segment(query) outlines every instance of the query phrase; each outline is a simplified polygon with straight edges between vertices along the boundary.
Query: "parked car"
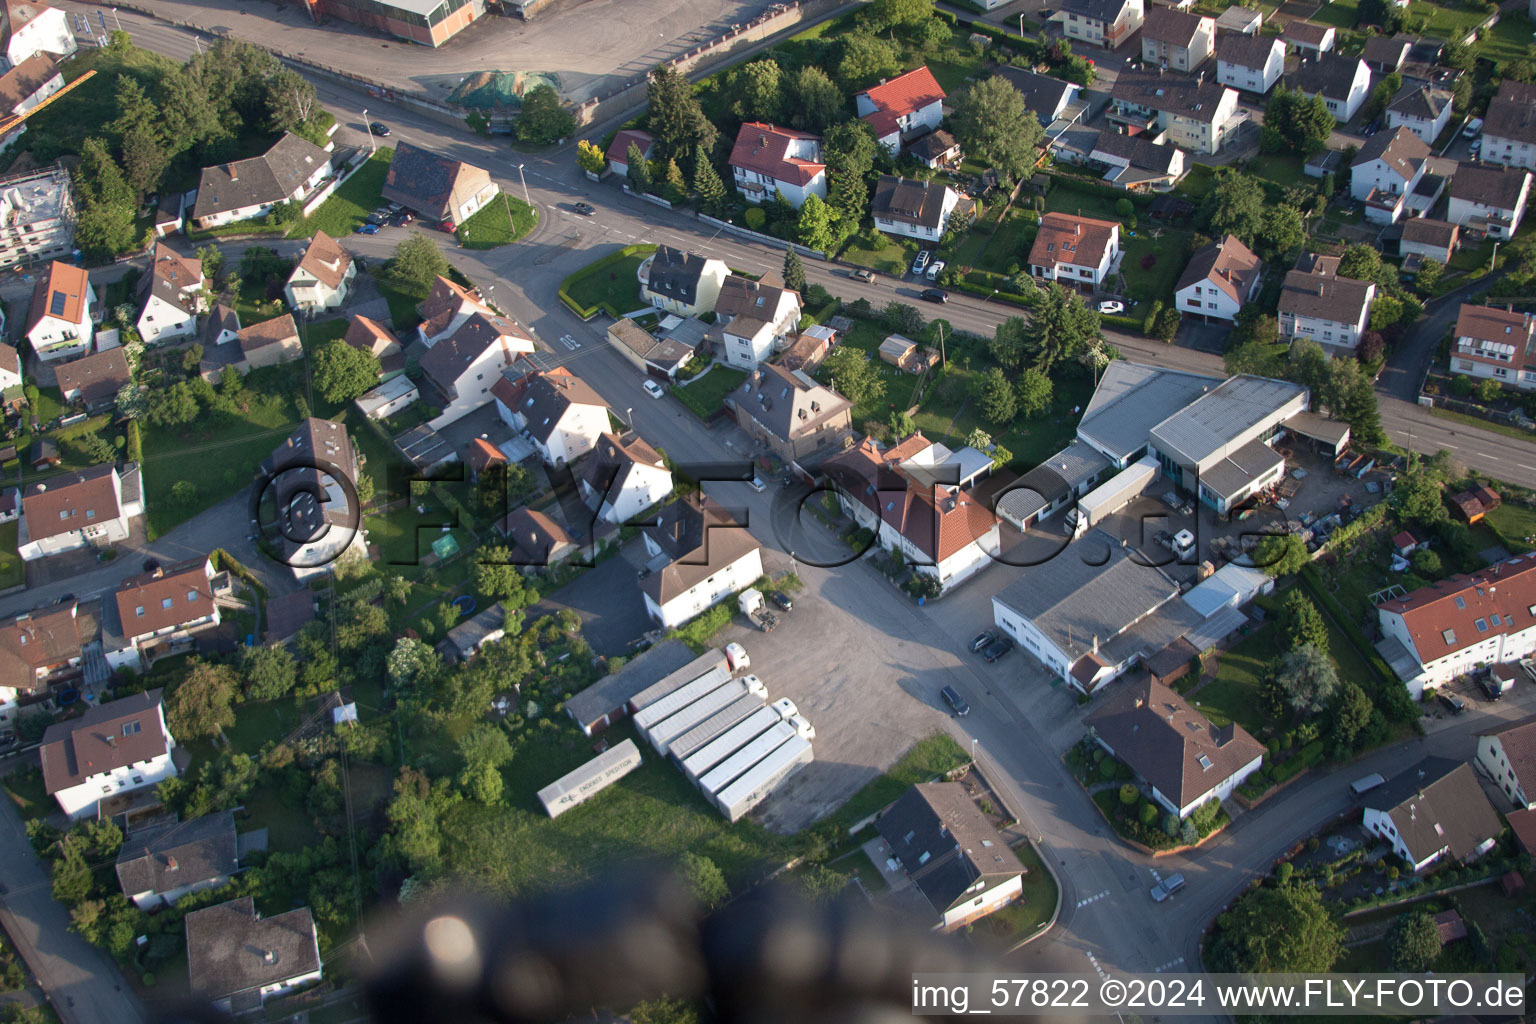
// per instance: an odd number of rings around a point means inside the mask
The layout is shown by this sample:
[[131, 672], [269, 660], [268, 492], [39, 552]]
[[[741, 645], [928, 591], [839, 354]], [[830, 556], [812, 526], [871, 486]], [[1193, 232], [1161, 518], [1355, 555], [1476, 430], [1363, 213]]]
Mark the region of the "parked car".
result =
[[784, 612], [789, 612], [793, 610], [793, 601], [789, 596], [781, 592], [774, 592], [769, 595], [772, 602]]
[[852, 271], [851, 278], [862, 281], [866, 283], [873, 283], [875, 279], [874, 275], [869, 269], [861, 269]]
[[1499, 680], [1489, 672], [1479, 675], [1479, 683], [1488, 699], [1492, 701], [1501, 700], [1504, 692]]
[[1482, 142], [1480, 137], [1473, 140], [1469, 147], [1469, 154], [1474, 157], [1477, 157], [1480, 153]]
[[761, 493], [766, 489], [766, 485], [764, 483], [759, 477], [754, 475], [749, 484], [755, 492]]
[[1446, 693], [1441, 693], [1438, 698], [1441, 704], [1454, 715], [1458, 715], [1462, 713], [1466, 710], [1466, 703], [1454, 694]]
[[924, 290], [921, 294], [921, 298], [926, 301], [941, 304], [947, 303], [948, 295], [946, 291], [936, 288], [930, 288]]
[[937, 281], [939, 277], [943, 272], [947, 264], [944, 260], [933, 261], [926, 271], [926, 276], [929, 281]]
[[356, 233], [371, 235], [377, 234], [380, 230], [379, 225], [371, 222], [367, 222], [356, 227]]
[[656, 399], [661, 399], [664, 395], [664, 390], [656, 381], [647, 379], [643, 382], [642, 387], [650, 396]]
[[1098, 303], [1098, 312], [1102, 314], [1123, 314], [1126, 310], [1123, 302], [1116, 300], [1105, 300]]
[[969, 649], [973, 652], [978, 652], [991, 643], [996, 639], [998, 634], [992, 630], [986, 630], [979, 634], [971, 641]]
[[1473, 117], [1465, 126], [1462, 132], [1463, 136], [1470, 139], [1476, 137], [1482, 130], [1484, 123], [1483, 118]]
[[382, 137], [387, 137], [391, 136], [392, 132], [388, 125], [377, 121], [369, 123], [369, 128], [373, 134]]
[[1014, 641], [1008, 636], [999, 636], [980, 651], [981, 656], [989, 663], [995, 662], [1014, 648]]
[[1183, 875], [1175, 873], [1164, 878], [1151, 889], [1151, 896], [1154, 902], [1162, 902], [1184, 887], [1186, 883]]
[[573, 208], [576, 213], [582, 216], [593, 216], [596, 212], [595, 207], [585, 202], [577, 202]]
[[941, 690], [941, 696], [959, 718], [968, 715], [970, 709], [968, 704], [960, 694], [951, 686], [946, 685]]
[[911, 268], [912, 275], [920, 275], [927, 267], [931, 254], [929, 250], [920, 250], [914, 259]]
[[401, 211], [391, 215], [388, 222], [390, 226], [399, 227], [409, 226], [414, 220], [414, 215], [408, 211]]

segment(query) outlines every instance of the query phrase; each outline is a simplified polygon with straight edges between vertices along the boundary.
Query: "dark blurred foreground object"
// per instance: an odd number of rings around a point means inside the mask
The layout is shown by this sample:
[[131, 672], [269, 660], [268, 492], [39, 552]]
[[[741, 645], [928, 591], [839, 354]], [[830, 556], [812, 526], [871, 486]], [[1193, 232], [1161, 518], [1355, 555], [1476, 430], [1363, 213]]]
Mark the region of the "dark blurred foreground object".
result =
[[881, 914], [860, 899], [813, 907], [785, 887], [767, 887], [703, 918], [689, 892], [671, 875], [618, 873], [584, 888], [504, 908], [480, 898], [441, 901], [369, 931], [377, 959], [366, 991], [372, 1018], [379, 1022], [453, 1021], [548, 1022], [587, 1017], [596, 1006], [621, 1010], [664, 994], [707, 1002], [715, 1020], [739, 1024], [911, 1022], [912, 975], [917, 972], [988, 971], [974, 950]]

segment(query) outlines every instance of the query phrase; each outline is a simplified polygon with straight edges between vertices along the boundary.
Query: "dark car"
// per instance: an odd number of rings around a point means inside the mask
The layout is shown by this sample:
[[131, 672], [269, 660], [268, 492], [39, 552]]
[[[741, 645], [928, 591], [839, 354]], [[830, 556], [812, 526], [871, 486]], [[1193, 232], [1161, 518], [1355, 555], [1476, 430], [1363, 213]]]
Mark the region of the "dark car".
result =
[[370, 122], [369, 127], [372, 133], [381, 137], [389, 137], [392, 133], [390, 127], [381, 122]]
[[1458, 696], [1448, 693], [1443, 693], [1439, 695], [1439, 700], [1442, 705], [1454, 715], [1458, 715], [1462, 713], [1466, 710], [1466, 704]]
[[785, 594], [776, 592], [770, 594], [770, 598], [777, 607], [786, 612], [792, 611], [793, 607], [793, 602], [791, 598]]
[[969, 649], [973, 652], [978, 652], [990, 644], [997, 639], [997, 633], [992, 630], [986, 630], [976, 636], [970, 643]]
[[941, 690], [941, 696], [953, 711], [957, 717], [963, 717], [969, 714], [970, 709], [968, 704], [960, 694], [952, 687], [946, 685]]
[[391, 215], [388, 222], [390, 226], [399, 227], [403, 227], [412, 223], [414, 219], [414, 215], [408, 211], [402, 211]]
[[584, 202], [577, 202], [573, 208], [576, 213], [583, 216], [593, 216], [596, 211], [594, 206]]
[[1004, 636], [999, 636], [980, 651], [981, 656], [989, 663], [996, 661], [1013, 649], [1015, 643], [1011, 638]]
[[934, 303], [942, 304], [948, 302], [948, 295], [946, 291], [936, 288], [924, 289], [920, 296], [923, 300]]

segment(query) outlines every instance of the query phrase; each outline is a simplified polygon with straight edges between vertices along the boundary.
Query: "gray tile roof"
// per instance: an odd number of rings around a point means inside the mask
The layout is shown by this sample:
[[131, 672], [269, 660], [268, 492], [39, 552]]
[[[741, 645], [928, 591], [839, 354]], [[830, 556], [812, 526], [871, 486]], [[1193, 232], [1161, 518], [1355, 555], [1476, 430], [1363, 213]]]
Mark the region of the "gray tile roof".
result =
[[1490, 136], [1530, 142], [1536, 142], [1536, 83], [1521, 83], [1506, 79], [1502, 83], [1496, 96], [1490, 103], [1484, 119], [1483, 134]]
[[1099, 452], [1085, 443], [1075, 440], [1070, 444], [1024, 474], [1018, 481], [998, 498], [995, 508], [996, 513], [1020, 521], [1073, 492], [1077, 487], [1107, 469], [1111, 463]]
[[1412, 47], [1412, 39], [1404, 36], [1389, 37], [1374, 35], [1367, 38], [1360, 56], [1370, 65], [1383, 67], [1389, 72], [1397, 69], [1406, 58]]
[[1430, 155], [1429, 146], [1403, 125], [1389, 132], [1383, 131], [1369, 138], [1357, 153], [1352, 162], [1351, 167], [1360, 166], [1380, 158], [1406, 180], [1410, 180]]
[[1064, 100], [1076, 87], [1071, 83], [1025, 69], [1003, 66], [995, 73], [1015, 88], [1022, 96], [1026, 107], [1037, 115], [1043, 123], [1049, 123]]
[[1455, 240], [1458, 230], [1457, 226], [1447, 222], [1425, 218], [1407, 218], [1402, 225], [1402, 241], [1449, 248]]
[[1193, 77], [1169, 73], [1163, 74], [1156, 70], [1122, 71], [1111, 89], [1113, 100], [1212, 124], [1225, 93], [1230, 90], [1215, 80], [1214, 76]]
[[1421, 84], [1410, 84], [1403, 87], [1389, 105], [1388, 110], [1403, 116], [1433, 121], [1438, 118], [1441, 112], [1452, 104], [1453, 96], [1448, 91]]
[[1353, 83], [1363, 62], [1357, 57], [1347, 57], [1331, 52], [1326, 52], [1318, 57], [1302, 61], [1293, 73], [1287, 76], [1289, 86], [1308, 94], [1321, 94], [1326, 98], [1342, 101], [1348, 97]]
[[1497, 813], [1484, 793], [1471, 766], [1464, 762], [1442, 757], [1427, 757], [1372, 792], [1365, 798], [1365, 807], [1387, 812], [1404, 844], [1416, 860], [1422, 860], [1442, 849], [1447, 849], [1452, 859], [1461, 860], [1473, 853], [1482, 842], [1499, 835], [1503, 828]]
[[1094, 147], [1094, 151], [1127, 160], [1133, 167], [1165, 173], [1170, 172], [1173, 164], [1179, 157], [1181, 151], [1173, 145], [1158, 145], [1145, 136], [1124, 135], [1117, 132], [1102, 132]]
[[1082, 17], [1103, 21], [1108, 24], [1115, 22], [1126, 5], [1127, 0], [1067, 0], [1062, 5], [1062, 10], [1075, 13]]
[[1028, 620], [1057, 647], [1074, 659], [1091, 652], [1096, 642], [1105, 643], [1137, 621], [1178, 596], [1179, 585], [1160, 568], [1148, 564], [1106, 531], [1096, 529], [1065, 547], [1056, 557], [1041, 565], [1020, 568], [1017, 580], [994, 598]]
[[569, 374], [537, 374], [528, 383], [523, 403], [511, 411], [525, 416], [529, 434], [541, 442], [547, 442], [568, 411], [576, 406], [594, 406], [606, 409], [608, 404], [582, 379]]
[[1221, 382], [1219, 378], [1170, 370], [1118, 360], [1107, 367], [1078, 427], [1078, 435], [1123, 458], [1146, 445], [1152, 428]]
[[253, 897], [246, 897], [192, 912], [185, 917], [189, 986], [194, 996], [212, 1001], [254, 992], [260, 988], [317, 972], [321, 967], [313, 916], [307, 907], [263, 919], [256, 914]]
[[889, 220], [937, 229], [942, 219], [945, 194], [947, 186], [940, 182], [925, 182], [917, 179], [909, 180], [883, 174], [877, 182], [871, 208], [873, 215]]
[[739, 390], [732, 395], [735, 402], [778, 438], [787, 442], [814, 434], [830, 422], [843, 418], [851, 408], [850, 401], [835, 391], [816, 382], [799, 371], [790, 371], [780, 366], [768, 364], [760, 367], [757, 375], [749, 379], [746, 390]]
[[678, 250], [666, 245], [660, 245], [651, 263], [647, 287], [655, 293], [692, 306], [697, 300], [697, 290], [708, 260], [700, 254]]
[[970, 886], [983, 880], [985, 890], [1023, 872], [1023, 865], [959, 783], [943, 782], [915, 784], [876, 821], [876, 828], [932, 907], [941, 915], [974, 894]]
[[1150, 434], [1160, 451], [1177, 455], [1197, 466], [1230, 443], [1236, 436], [1276, 413], [1285, 405], [1306, 392], [1304, 387], [1290, 382], [1249, 375], [1241, 375], [1229, 379], [1155, 426]]
[[192, 215], [195, 220], [211, 215], [258, 205], [281, 203], [293, 196], [306, 179], [321, 166], [330, 162], [331, 156], [318, 146], [287, 132], [262, 156], [203, 168]]
[[1373, 294], [1373, 284], [1335, 276], [1332, 268], [1337, 266], [1337, 258], [1314, 261], [1312, 270], [1300, 268], [1287, 272], [1278, 306], [1279, 313], [1332, 320], [1336, 322], [1353, 324], [1358, 322]]
[[1252, 441], [1201, 471], [1200, 483], [1223, 497], [1229, 497], [1282, 462], [1283, 458], [1277, 451], [1260, 441]]
[[382, 198], [400, 203], [427, 217], [437, 220], [454, 218], [456, 209], [490, 183], [488, 173], [483, 169], [471, 164], [438, 155], [402, 141], [397, 147], [381, 191]]
[[1530, 174], [1525, 168], [1463, 163], [1456, 171], [1450, 185], [1450, 195], [1452, 199], [1470, 200], [1500, 209], [1514, 211], [1522, 193], [1526, 191]]
[[146, 892], [163, 893], [177, 888], [209, 882], [232, 874], [237, 868], [237, 834], [232, 810], [223, 810], [182, 822], [172, 822], [136, 830], [125, 838], [117, 859], [116, 871], [123, 893], [129, 897]]
[[619, 671], [600, 679], [564, 702], [565, 711], [584, 728], [606, 715], [625, 706], [631, 698], [655, 683], [692, 662], [696, 656], [681, 641], [668, 638], [629, 660]]
[[1274, 47], [1279, 44], [1283, 49], [1283, 43], [1273, 36], [1259, 34], [1225, 33], [1217, 39], [1216, 56], [1218, 61], [1246, 68], [1262, 70], [1267, 65]]
[[1149, 5], [1145, 12], [1142, 34], [1143, 38], [1162, 42], [1181, 47], [1188, 47], [1207, 18], [1159, 5]]

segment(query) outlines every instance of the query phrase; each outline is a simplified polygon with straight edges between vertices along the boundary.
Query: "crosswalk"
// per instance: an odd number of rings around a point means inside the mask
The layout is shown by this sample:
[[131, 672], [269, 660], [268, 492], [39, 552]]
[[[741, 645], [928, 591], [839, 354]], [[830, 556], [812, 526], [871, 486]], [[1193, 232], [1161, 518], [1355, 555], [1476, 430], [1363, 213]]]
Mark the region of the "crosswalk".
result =
[[1110, 890], [1105, 890], [1091, 896], [1079, 900], [1076, 906], [1079, 908], [1093, 903], [1110, 895]]
[[1102, 980], [1108, 980], [1110, 976], [1106, 969], [1102, 968], [1094, 954], [1090, 950], [1084, 953], [1094, 970]]
[[1176, 968], [1182, 966], [1185, 962], [1185, 958], [1181, 956], [1155, 968], [1153, 973], [1162, 973], [1174, 970]]

